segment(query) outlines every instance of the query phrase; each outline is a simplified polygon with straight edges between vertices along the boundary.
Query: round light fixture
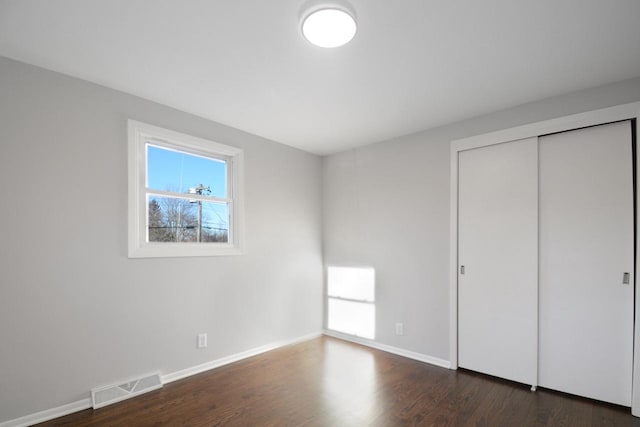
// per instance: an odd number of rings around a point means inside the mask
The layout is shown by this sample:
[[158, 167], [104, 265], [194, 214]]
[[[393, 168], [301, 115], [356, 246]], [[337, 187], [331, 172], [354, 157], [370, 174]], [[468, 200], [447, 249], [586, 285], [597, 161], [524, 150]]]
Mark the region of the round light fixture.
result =
[[341, 9], [328, 7], [311, 12], [303, 19], [302, 28], [302, 33], [308, 41], [317, 46], [325, 48], [332, 48], [347, 44], [355, 35], [357, 29], [355, 20], [351, 14]]

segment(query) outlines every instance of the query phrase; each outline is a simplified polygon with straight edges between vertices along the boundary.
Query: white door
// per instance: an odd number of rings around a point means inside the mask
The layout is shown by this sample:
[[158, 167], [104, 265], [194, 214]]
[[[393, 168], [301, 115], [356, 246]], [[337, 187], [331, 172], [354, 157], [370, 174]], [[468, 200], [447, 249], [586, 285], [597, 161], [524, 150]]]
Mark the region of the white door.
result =
[[[537, 217], [538, 209], [537, 138], [522, 140], [459, 152], [459, 182], [458, 309], [458, 360], [461, 367], [520, 382], [535, 385], [537, 378], [537, 275], [538, 267], [537, 244], [538, 240]], [[460, 270], [464, 265], [464, 275]]]
[[[633, 355], [634, 239], [632, 169], [631, 124], [627, 121], [540, 137], [540, 262], [539, 385], [553, 389], [627, 406], [631, 405], [632, 359]], [[629, 273], [628, 284], [623, 284], [624, 273]]]

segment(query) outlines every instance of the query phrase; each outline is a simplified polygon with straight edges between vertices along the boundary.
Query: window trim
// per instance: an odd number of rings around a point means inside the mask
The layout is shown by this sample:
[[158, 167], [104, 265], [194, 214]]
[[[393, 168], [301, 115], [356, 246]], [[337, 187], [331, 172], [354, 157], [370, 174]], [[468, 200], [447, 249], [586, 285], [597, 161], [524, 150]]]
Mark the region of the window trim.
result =
[[[242, 254], [244, 249], [243, 173], [244, 153], [241, 149], [129, 119], [128, 124], [128, 258], [135, 258], [216, 256], [237, 255]], [[146, 142], [157, 146], [201, 156], [227, 161], [227, 181], [230, 217], [229, 226], [229, 243], [147, 242], [147, 193], [157, 193], [157, 191], [146, 189]], [[195, 195], [189, 195], [190, 200]]]

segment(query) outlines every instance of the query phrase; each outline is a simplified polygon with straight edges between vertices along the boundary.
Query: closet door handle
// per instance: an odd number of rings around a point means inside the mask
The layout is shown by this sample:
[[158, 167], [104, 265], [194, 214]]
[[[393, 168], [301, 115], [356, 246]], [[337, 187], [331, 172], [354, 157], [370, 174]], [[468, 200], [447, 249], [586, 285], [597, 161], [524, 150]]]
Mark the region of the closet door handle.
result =
[[623, 279], [622, 284], [629, 285], [630, 283], [630, 273], [626, 272], [624, 272], [623, 275]]
[[465, 274], [465, 267], [466, 266], [462, 265], [460, 267], [460, 274], [463, 275]]

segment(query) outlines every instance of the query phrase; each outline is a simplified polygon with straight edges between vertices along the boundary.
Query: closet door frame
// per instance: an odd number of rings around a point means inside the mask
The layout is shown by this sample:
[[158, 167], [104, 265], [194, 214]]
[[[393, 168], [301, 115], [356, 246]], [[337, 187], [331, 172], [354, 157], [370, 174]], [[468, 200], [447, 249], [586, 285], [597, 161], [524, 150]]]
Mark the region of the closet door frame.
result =
[[[635, 131], [636, 139], [640, 133], [640, 102], [636, 102], [553, 119], [456, 140], [451, 142], [450, 168], [451, 172], [450, 186], [450, 247], [449, 266], [450, 304], [449, 357], [451, 369], [458, 369], [458, 211], [458, 156], [461, 151], [559, 132], [624, 120], [635, 119]], [[632, 414], [640, 417], [640, 292], [635, 292], [635, 300], [634, 351], [632, 389]], [[636, 242], [640, 242], [640, 209], [636, 209]], [[635, 171], [635, 181], [640, 184], [640, 166]], [[640, 250], [636, 250], [635, 257], [636, 265], [640, 266]], [[640, 208], [640, 191], [636, 191], [636, 206]], [[636, 150], [636, 164], [640, 165], [640, 150]]]

